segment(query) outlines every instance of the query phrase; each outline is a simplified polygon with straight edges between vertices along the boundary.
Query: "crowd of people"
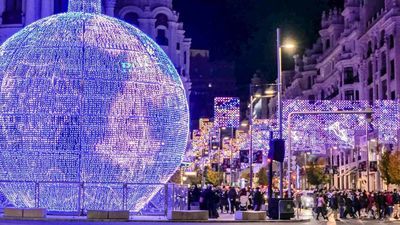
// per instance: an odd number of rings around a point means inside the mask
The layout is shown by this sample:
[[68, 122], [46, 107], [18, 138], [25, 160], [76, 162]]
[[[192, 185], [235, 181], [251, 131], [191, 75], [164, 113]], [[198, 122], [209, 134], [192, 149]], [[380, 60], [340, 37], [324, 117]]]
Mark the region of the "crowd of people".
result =
[[[339, 190], [331, 191], [322, 190], [314, 192], [314, 204], [313, 211], [316, 219], [319, 220], [320, 216], [326, 220], [332, 213], [335, 220], [353, 218], [385, 219], [390, 218], [399, 219], [400, 215], [400, 197], [399, 193], [396, 189], [393, 191], [384, 191], [370, 192], [358, 190], [337, 191]], [[300, 198], [295, 193], [295, 201], [297, 201], [297, 205], [301, 205]]]
[[193, 186], [189, 191], [189, 209], [193, 209], [208, 210], [210, 218], [218, 218], [220, 213], [229, 213], [234, 214], [236, 210], [244, 211], [247, 210], [254, 210], [258, 211], [264, 209], [263, 207], [265, 204], [265, 190], [258, 187], [253, 189], [249, 188], [244, 188], [240, 189], [235, 187], [216, 187], [209, 185], [202, 190], [196, 186]]
[[[352, 218], [387, 219], [387, 218], [400, 219], [400, 194], [396, 189], [392, 191], [384, 191], [370, 192], [358, 190], [348, 190], [344, 191], [323, 189], [313, 191], [313, 205], [312, 210], [316, 220], [327, 219], [331, 215], [335, 220]], [[218, 218], [221, 213], [228, 213], [233, 214], [238, 210], [242, 211], [251, 210], [259, 211], [260, 210], [266, 210], [266, 188], [244, 188], [240, 189], [235, 187], [216, 187], [209, 185], [203, 189], [193, 186], [189, 191], [189, 209], [193, 209], [208, 210], [210, 218]], [[305, 207], [303, 205], [302, 191], [298, 191], [292, 194], [296, 207], [300, 209]]]

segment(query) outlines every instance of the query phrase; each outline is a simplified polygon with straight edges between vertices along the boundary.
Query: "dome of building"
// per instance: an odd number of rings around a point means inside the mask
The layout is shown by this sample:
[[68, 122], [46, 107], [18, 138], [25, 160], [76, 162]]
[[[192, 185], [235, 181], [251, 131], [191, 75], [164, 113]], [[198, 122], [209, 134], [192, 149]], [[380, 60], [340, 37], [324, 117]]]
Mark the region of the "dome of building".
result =
[[101, 6], [100, 0], [70, 0], [69, 12], [44, 18], [28, 26], [8, 39], [0, 48], [0, 79], [2, 83], [0, 93], [1, 116], [0, 155], [0, 190], [15, 207], [44, 207], [51, 211], [81, 211], [87, 209], [126, 209], [138, 212], [163, 186], [180, 165], [187, 143], [189, 120], [187, 101], [182, 83], [174, 67], [162, 49], [141, 31], [125, 22], [100, 14]]

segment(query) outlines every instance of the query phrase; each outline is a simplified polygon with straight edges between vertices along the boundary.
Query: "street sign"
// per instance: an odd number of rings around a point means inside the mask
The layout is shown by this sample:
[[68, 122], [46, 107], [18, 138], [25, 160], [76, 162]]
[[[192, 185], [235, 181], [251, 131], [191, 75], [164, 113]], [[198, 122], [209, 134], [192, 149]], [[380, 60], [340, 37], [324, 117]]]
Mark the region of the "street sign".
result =
[[243, 163], [249, 163], [249, 150], [240, 150], [240, 162]]
[[253, 163], [257, 164], [261, 164], [263, 160], [263, 157], [262, 150], [257, 150], [259, 151], [254, 151], [253, 154]]

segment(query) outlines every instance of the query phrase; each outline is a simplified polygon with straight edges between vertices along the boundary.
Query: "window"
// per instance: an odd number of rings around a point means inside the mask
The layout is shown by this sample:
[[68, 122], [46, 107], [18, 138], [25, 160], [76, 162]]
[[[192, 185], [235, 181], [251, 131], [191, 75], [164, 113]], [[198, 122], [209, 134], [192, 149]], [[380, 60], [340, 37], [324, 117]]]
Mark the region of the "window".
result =
[[382, 82], [382, 98], [383, 100], [387, 100], [388, 99], [387, 90], [387, 81], [385, 80], [383, 81]]
[[163, 29], [158, 29], [157, 32], [156, 42], [160, 45], [168, 46], [166, 45], [168, 45], [168, 38], [166, 37], [165, 30]]
[[387, 70], [386, 67], [387, 69], [386, 60], [386, 56], [385, 52], [382, 52], [381, 55], [381, 74], [380, 74], [381, 76], [385, 75]]
[[367, 58], [368, 56], [369, 58], [372, 53], [372, 44], [370, 40], [368, 43]]
[[395, 79], [395, 62], [393, 58], [390, 62], [390, 79], [393, 80]]
[[329, 49], [330, 47], [330, 39], [327, 39], [326, 42], [325, 49]]
[[168, 28], [168, 17], [164, 14], [161, 13], [156, 16], [156, 21], [155, 26], [156, 28], [160, 26], [165, 26], [163, 27]]
[[6, 7], [4, 12], [2, 16], [3, 20], [3, 24], [21, 24], [22, 22], [22, 0], [6, 0]]
[[339, 155], [341, 155], [341, 165], [344, 165], [344, 153], [343, 152]]
[[324, 90], [322, 90], [321, 93], [321, 100], [324, 100], [325, 96]]
[[355, 100], [359, 100], [360, 99], [359, 96], [359, 92], [357, 89], [355, 92]]
[[373, 88], [370, 88], [369, 91], [369, 100], [371, 104], [373, 101]]
[[371, 61], [369, 61], [368, 66], [368, 78], [367, 83], [368, 85], [372, 83], [373, 79], [373, 66]]
[[395, 100], [395, 91], [392, 91], [391, 94], [391, 100]]
[[124, 21], [132, 25], [138, 26], [139, 25], [138, 16], [139, 18], [138, 14], [137, 14], [133, 12], [130, 12], [126, 14], [123, 19]]
[[389, 40], [389, 45], [390, 49], [394, 48], [394, 35], [390, 35]]
[[354, 91], [352, 90], [349, 90], [345, 91], [345, 100], [354, 100]]
[[184, 64], [188, 63], [187, 62], [187, 52], [185, 50], [184, 54], [183, 58], [184, 56]]
[[180, 43], [178, 42], [176, 46], [176, 50], [180, 50]]
[[385, 32], [386, 31], [382, 30], [380, 36], [380, 47], [383, 47], [385, 40]]
[[353, 68], [351, 67], [348, 67], [344, 68], [344, 84], [350, 84], [354, 83], [354, 77]]

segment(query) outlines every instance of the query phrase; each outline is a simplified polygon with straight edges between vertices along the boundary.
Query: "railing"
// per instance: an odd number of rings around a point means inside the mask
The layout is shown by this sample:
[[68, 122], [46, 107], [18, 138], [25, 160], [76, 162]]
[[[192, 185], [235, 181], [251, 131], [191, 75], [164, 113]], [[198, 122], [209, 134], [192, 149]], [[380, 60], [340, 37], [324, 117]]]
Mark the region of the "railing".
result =
[[[99, 189], [112, 189], [112, 195], [108, 196], [107, 200], [113, 201], [113, 209], [118, 210], [129, 210], [131, 214], [142, 215], [151, 215], [166, 216], [169, 211], [187, 209], [188, 196], [187, 195], [188, 191], [186, 186], [170, 183], [166, 184], [156, 183], [111, 183], [89, 182], [45, 182], [23, 181], [0, 181], [0, 186], [3, 188], [23, 187], [27, 192], [25, 196], [18, 196], [11, 202], [4, 194], [0, 192], [0, 210], [6, 207], [25, 205], [25, 207], [36, 207], [47, 208], [50, 214], [58, 214], [85, 215], [88, 209], [103, 209], [104, 202], [100, 200], [93, 202], [93, 195], [89, 195], [101, 190]], [[147, 196], [152, 199], [139, 211], [135, 211], [132, 207], [132, 199], [137, 198], [138, 192], [146, 188], [158, 191], [152, 196]], [[62, 195], [62, 197], [58, 196], [46, 198], [52, 194], [57, 195]], [[58, 201], [62, 198], [68, 199], [65, 201]]]

